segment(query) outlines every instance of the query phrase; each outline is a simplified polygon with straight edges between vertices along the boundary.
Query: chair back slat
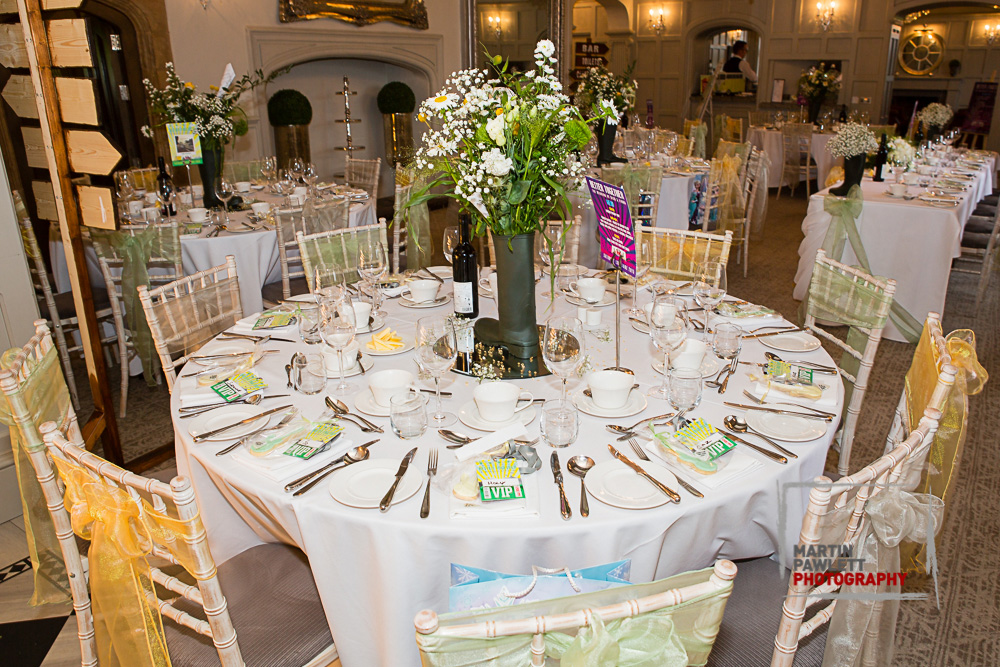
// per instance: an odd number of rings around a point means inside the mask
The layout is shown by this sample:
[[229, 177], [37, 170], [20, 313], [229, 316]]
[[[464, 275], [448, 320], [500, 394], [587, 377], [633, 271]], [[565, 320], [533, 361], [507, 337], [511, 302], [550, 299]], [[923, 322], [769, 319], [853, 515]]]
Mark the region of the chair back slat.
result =
[[347, 156], [345, 168], [345, 180], [349, 186], [365, 190], [373, 200], [377, 198], [380, 172], [381, 158], [371, 160], [355, 159]]
[[299, 231], [296, 235], [306, 278], [311, 293], [318, 289], [315, 283], [318, 275], [321, 287], [344, 281], [353, 282], [358, 279], [357, 264], [357, 248], [360, 239], [376, 238], [385, 246], [387, 238], [385, 221], [372, 225], [354, 227], [306, 235]]
[[305, 276], [297, 241], [296, 234], [300, 232], [306, 235], [347, 228], [349, 223], [350, 202], [346, 199], [325, 203], [316, 204], [308, 201], [302, 208], [292, 209], [280, 209], [275, 212], [279, 238], [279, 258], [282, 274], [282, 284], [283, 298], [288, 299], [291, 295], [291, 280]]
[[732, 232], [728, 231], [723, 235], [700, 232], [651, 227], [642, 229], [642, 241], [648, 242], [652, 257], [650, 271], [660, 274], [675, 280], [692, 280], [697, 278], [707, 262], [728, 263], [729, 255], [732, 242]]

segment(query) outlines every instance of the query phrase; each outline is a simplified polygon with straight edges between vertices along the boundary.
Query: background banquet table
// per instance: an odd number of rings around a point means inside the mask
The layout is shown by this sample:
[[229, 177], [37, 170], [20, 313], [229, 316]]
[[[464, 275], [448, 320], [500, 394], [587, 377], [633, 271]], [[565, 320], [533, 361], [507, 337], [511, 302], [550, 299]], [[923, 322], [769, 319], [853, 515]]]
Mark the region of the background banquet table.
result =
[[[578, 516], [580, 481], [566, 472], [566, 491], [573, 509], [572, 521], [560, 519], [558, 495], [548, 463], [551, 448], [538, 444], [543, 470], [526, 478], [527, 494], [537, 494], [540, 517], [531, 519], [450, 519], [446, 495], [432, 491], [430, 518], [419, 520], [420, 493], [385, 512], [344, 507], [329, 496], [327, 481], [304, 496], [291, 499], [277, 482], [229, 456], [214, 456], [224, 443], [193, 444], [185, 425], [176, 418], [180, 395], [193, 388], [193, 379], [181, 379], [172, 397], [178, 469], [193, 480], [215, 558], [221, 562], [263, 541], [296, 544], [307, 554], [344, 667], [415, 666], [420, 663], [413, 639], [412, 617], [421, 609], [447, 610], [451, 562], [513, 572], [530, 572], [531, 565], [578, 568], [625, 558], [632, 559], [632, 581], [643, 582], [708, 565], [716, 559], [767, 556], [795, 544], [809, 489], [782, 485], [809, 481], [821, 474], [837, 421], [816, 441], [786, 445], [800, 455], [783, 466], [743, 447], [739, 450], [761, 463], [757, 469], [711, 490], [693, 474], [686, 475], [707, 497], [698, 500], [681, 490], [682, 502], [640, 512], [609, 507], [591, 496], [589, 519]], [[599, 463], [610, 459], [606, 444], [615, 441], [603, 426], [612, 421], [629, 425], [638, 419], [670, 411], [667, 402], [651, 399], [642, 415], [613, 420], [581, 415], [580, 439], [560, 453], [563, 468], [571, 455], [588, 454]], [[411, 446], [420, 446], [412, 465], [425, 471], [429, 449], [440, 448], [442, 475], [454, 457], [432, 430], [416, 442], [396, 439], [385, 418], [371, 418], [387, 430], [372, 450], [374, 457], [398, 460]], [[648, 365], [655, 355], [648, 337], [633, 330], [623, 323], [622, 361], [636, 372], [642, 393], [661, 378]], [[721, 425], [723, 416], [734, 411], [721, 401], [738, 399], [751, 383], [742, 365], [724, 396], [707, 389], [701, 405], [692, 413]], [[410, 340], [418, 317], [449, 314], [449, 305], [427, 310], [404, 309], [394, 301], [387, 302], [388, 324]], [[258, 367], [276, 394], [285, 389], [284, 362], [300, 344], [271, 344], [281, 350]], [[476, 380], [449, 373], [441, 387], [455, 395], [444, 406], [453, 413], [470, 397]], [[587, 335], [586, 346], [596, 368], [614, 364], [614, 344]], [[538, 286], [539, 321], [553, 314], [575, 314], [576, 309], [559, 298], [550, 312], [544, 279]], [[539, 398], [558, 395], [558, 379], [550, 377], [517, 382]], [[376, 358], [375, 369], [400, 368], [415, 371], [413, 351], [401, 355]], [[322, 394], [291, 399], [312, 419], [320, 415]], [[747, 341], [741, 358], [761, 362], [765, 348], [757, 341]], [[376, 437], [348, 426], [349, 441], [356, 445]], [[480, 298], [481, 315], [495, 315], [495, 306], [490, 299]], [[829, 365], [831, 358], [820, 349], [804, 357]], [[827, 408], [839, 413], [844, 393], [838, 381], [836, 406]], [[537, 416], [525, 429], [532, 438], [539, 433]], [[367, 381], [361, 376], [352, 379], [357, 391], [366, 391]], [[605, 324], [611, 324], [612, 308], [603, 308]], [[583, 381], [570, 381], [573, 393], [583, 389]], [[452, 428], [464, 433], [476, 433], [460, 423]], [[297, 475], [317, 467], [306, 463]]]
[[[747, 137], [747, 141], [765, 152], [770, 160], [771, 167], [769, 171], [768, 182], [768, 188], [776, 188], [781, 184], [783, 168], [783, 143], [781, 131], [759, 126], [750, 127]], [[833, 157], [826, 149], [827, 142], [834, 137], [836, 133], [813, 131], [811, 146], [811, 154], [816, 163], [817, 181], [817, 187], [824, 187], [828, 173], [833, 166], [842, 163], [842, 159]]]
[[[860, 184], [865, 204], [856, 222], [873, 274], [897, 280], [896, 300], [918, 321], [923, 321], [928, 312], [943, 312], [952, 260], [960, 255], [963, 230], [978, 202], [992, 191], [995, 163], [991, 161], [978, 171], [975, 182], [961, 197], [959, 205], [952, 208], [935, 208], [915, 199], [908, 201], [892, 198], [886, 194], [888, 182], [877, 183], [866, 177]], [[804, 236], [799, 248], [800, 259], [795, 278], [794, 298], [801, 301], [806, 296], [816, 251], [822, 246], [833, 217], [824, 210], [824, 197], [829, 193], [827, 189], [812, 195], [802, 229]], [[892, 340], [906, 341], [900, 331], [889, 321], [882, 336]], [[858, 262], [848, 243], [841, 255], [831, 257], [851, 265]], [[912, 193], [922, 192], [923, 188], [910, 186]]]

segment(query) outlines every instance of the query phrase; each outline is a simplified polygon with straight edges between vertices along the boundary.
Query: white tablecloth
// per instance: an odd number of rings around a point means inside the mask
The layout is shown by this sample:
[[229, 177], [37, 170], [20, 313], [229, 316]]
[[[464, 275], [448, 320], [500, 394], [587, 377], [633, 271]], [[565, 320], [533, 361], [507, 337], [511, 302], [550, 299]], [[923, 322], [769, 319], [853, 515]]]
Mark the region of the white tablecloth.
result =
[[[447, 610], [450, 562], [511, 572], [530, 572], [531, 565], [577, 568], [625, 558], [632, 559], [632, 581], [645, 582], [708, 565], [718, 558], [747, 558], [774, 554], [782, 543], [789, 550], [796, 540], [807, 500], [808, 488], [784, 488], [785, 483], [809, 481], [821, 474], [836, 422], [820, 440], [787, 446], [800, 455], [784, 466], [745, 449], [748, 455], [762, 460], [762, 468], [717, 490], [700, 487], [707, 497], [699, 500], [681, 490], [682, 502], [640, 512], [609, 507], [591, 496], [589, 519], [578, 516], [580, 481], [566, 472], [566, 491], [574, 511], [571, 521], [561, 520], [557, 492], [549, 465], [550, 448], [541, 442], [537, 449], [545, 464], [529, 483], [538, 485], [541, 517], [529, 520], [449, 520], [447, 496], [432, 490], [430, 519], [419, 520], [420, 493], [383, 513], [346, 507], [331, 499], [326, 483], [299, 498], [290, 498], [277, 483], [229, 456], [216, 457], [222, 443], [193, 444], [183, 423], [175, 420], [180, 394], [194, 387], [192, 379], [183, 379], [173, 394], [178, 469], [193, 480], [214, 557], [221, 562], [263, 541], [295, 544], [307, 554], [344, 667], [417, 667], [419, 660], [413, 637], [413, 617], [420, 609]], [[392, 435], [386, 418], [370, 417], [387, 431], [372, 449], [373, 457], [398, 459], [415, 444], [420, 450], [412, 464], [424, 471], [430, 447], [440, 448], [442, 473], [454, 455], [432, 430], [417, 441], [401, 441]], [[581, 415], [580, 439], [559, 453], [563, 467], [571, 456], [585, 453], [600, 462], [609, 460], [607, 423], [632, 424], [642, 415], [613, 420]], [[623, 322], [622, 362], [636, 371], [642, 393], [661, 378], [649, 368], [655, 354], [648, 338], [633, 330]], [[694, 414], [718, 424], [734, 409], [723, 406], [722, 400], [741, 401], [741, 390], [751, 385], [743, 365], [724, 396], [708, 390]], [[431, 310], [409, 310], [388, 302], [389, 326], [411, 339], [417, 317], [448, 314], [449, 306]], [[266, 358], [259, 371], [277, 393], [285, 391], [284, 365], [297, 344], [274, 344], [281, 352]], [[445, 400], [445, 408], [454, 413], [469, 399], [475, 380], [449, 373], [442, 385], [455, 396]], [[614, 364], [614, 346], [587, 335], [587, 352], [598, 367]], [[559, 380], [550, 377], [517, 382], [540, 398], [558, 395]], [[415, 371], [412, 351], [401, 355], [376, 358], [376, 369], [399, 368]], [[322, 408], [322, 395], [293, 399], [313, 419]], [[764, 349], [758, 341], [748, 341], [741, 358], [762, 362]], [[643, 415], [650, 416], [670, 411], [666, 402], [651, 398]], [[356, 445], [373, 438], [348, 426], [350, 441]], [[538, 297], [539, 322], [550, 315], [547, 298]], [[552, 313], [576, 313], [576, 308], [558, 299]], [[495, 316], [494, 302], [481, 298], [481, 315]], [[821, 350], [804, 355], [820, 363], [831, 363], [829, 356]], [[351, 380], [358, 391], [365, 391], [366, 380], [358, 376]], [[531, 438], [538, 434], [538, 417], [526, 427]], [[571, 392], [582, 390], [582, 381], [570, 381]], [[452, 428], [464, 433], [476, 433], [460, 423]], [[843, 393], [838, 382], [837, 408], [843, 403]], [[605, 323], [609, 321], [614, 309], [604, 308]], [[303, 473], [317, 465], [303, 463]]]
[[[749, 142], [766, 153], [770, 160], [771, 167], [769, 173], [768, 188], [776, 188], [781, 184], [783, 168], [783, 142], [780, 130], [758, 127], [750, 127], [748, 135]], [[817, 167], [817, 187], [823, 188], [829, 171], [834, 165], [842, 164], [842, 159], [833, 157], [826, 149], [826, 143], [836, 135], [831, 132], [814, 132], [812, 136], [811, 153]]]
[[[932, 207], [915, 199], [908, 201], [891, 198], [886, 195], [887, 182], [877, 183], [865, 178], [861, 184], [864, 200], [862, 212], [856, 222], [873, 274], [897, 280], [895, 298], [916, 320], [923, 322], [928, 312], [943, 313], [952, 259], [959, 256], [963, 229], [978, 201], [991, 192], [994, 167], [990, 165], [980, 170], [974, 186], [961, 196], [963, 201], [956, 207], [947, 209]], [[795, 278], [794, 298], [800, 300], [806, 297], [816, 252], [822, 245], [832, 219], [824, 209], [824, 199], [829, 190], [812, 195], [802, 227], [804, 238], [799, 247], [799, 263]], [[899, 341], [906, 340], [890, 321], [884, 332], [884, 337]], [[852, 265], [858, 262], [848, 243], [842, 256], [833, 258]], [[924, 189], [910, 186], [916, 194]]]

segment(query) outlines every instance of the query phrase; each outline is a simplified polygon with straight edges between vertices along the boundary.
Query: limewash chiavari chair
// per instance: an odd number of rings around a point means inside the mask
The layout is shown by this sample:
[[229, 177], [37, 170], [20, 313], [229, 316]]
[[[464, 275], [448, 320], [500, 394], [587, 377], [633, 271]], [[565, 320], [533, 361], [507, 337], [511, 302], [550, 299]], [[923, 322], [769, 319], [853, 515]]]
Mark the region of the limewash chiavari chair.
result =
[[[838, 571], [834, 566], [821, 573], [812, 569], [815, 560], [810, 557], [797, 557], [787, 581], [777, 563], [765, 557], [739, 563], [741, 575], [733, 591], [710, 664], [719, 667], [767, 664], [769, 654], [771, 667], [791, 667], [799, 653], [803, 659], [795, 664], [819, 665], [824, 644], [828, 654], [842, 649], [848, 637], [827, 635], [835, 626], [825, 626], [839, 612], [840, 616], [863, 613], [851, 605], [864, 604], [865, 600], [822, 598], [843, 590], [843, 584], [826, 581], [817, 584], [804, 576]], [[906, 483], [906, 471], [926, 466], [927, 454], [941, 416], [939, 411], [928, 407], [915, 429], [892, 450], [858, 471], [835, 482], [826, 477], [817, 477], [811, 490], [796, 549], [805, 550], [817, 545], [845, 545], [853, 550], [852, 557], [864, 557], [862, 546], [868, 540], [876, 539], [868, 511], [873, 502], [894, 502], [893, 495], [881, 496], [886, 493], [909, 495], [912, 490]], [[844, 664], [882, 665], [892, 663], [878, 658], [892, 651], [894, 634], [879, 635], [877, 617], [858, 640], [859, 650], [866, 658]], [[763, 615], [767, 606], [781, 607], [780, 619], [772, 642]], [[885, 613], [892, 602], [876, 601], [872, 614]], [[826, 603], [806, 621], [807, 608], [820, 603]], [[926, 499], [933, 504], [928, 509], [940, 515], [941, 503]], [[869, 592], [866, 587], [853, 587], [853, 593]], [[918, 539], [924, 535], [915, 536], [903, 535], [904, 539]], [[916, 514], [928, 515], [918, 508]]]
[[357, 271], [357, 247], [360, 239], [376, 237], [386, 247], [387, 235], [385, 221], [376, 224], [313, 234], [307, 236], [299, 231], [296, 236], [307, 283], [311, 293], [316, 291], [315, 278], [320, 277], [320, 288], [342, 282], [352, 283], [360, 277]]
[[663, 176], [663, 169], [659, 167], [634, 167], [627, 164], [615, 168], [609, 167], [600, 170], [600, 179], [610, 184], [621, 186], [625, 191], [634, 228], [655, 226], [659, 203], [659, 197]]
[[[806, 301], [804, 329], [839, 347], [844, 353], [838, 366], [839, 375], [845, 380], [846, 401], [841, 426], [835, 440], [839, 445], [840, 457], [838, 468], [840, 475], [848, 474], [852, 445], [875, 356], [892, 303], [896, 287], [894, 279], [880, 280], [862, 271], [828, 258], [821, 248], [817, 253]], [[845, 341], [831, 334], [818, 325], [818, 321], [850, 326]]]
[[751, 127], [768, 125], [773, 121], [772, 113], [768, 111], [748, 111], [748, 118], [749, 124]]
[[[813, 126], [807, 123], [787, 123], [781, 128], [783, 147], [783, 164], [782, 177], [779, 185], [778, 196], [780, 199], [781, 189], [786, 184], [794, 194], [800, 180], [806, 180], [807, 199], [811, 192], [811, 179], [817, 178], [817, 168], [811, 153]], [[817, 183], [818, 188], [822, 184]]]
[[652, 260], [650, 271], [665, 276], [669, 279], [689, 281], [697, 279], [706, 263], [711, 262], [728, 263], [732, 240], [732, 232], [728, 231], [723, 235], [719, 235], [701, 232], [652, 227], [642, 229], [642, 241], [649, 241]]
[[254, 184], [261, 183], [263, 179], [261, 171], [262, 160], [257, 159], [246, 161], [235, 161], [229, 160], [225, 162], [224, 168], [225, 176], [231, 183], [242, 182], [249, 182]]
[[[159, 628], [144, 635], [141, 627], [111, 636], [89, 612], [92, 594], [96, 608], [102, 602], [100, 589], [93, 589], [94, 582], [109, 575], [101, 571], [103, 558], [92, 558], [89, 571], [90, 591], [80, 569], [75, 570], [74, 607], [86, 611], [78, 622], [91, 647], [119, 656], [133, 644], [139, 644], [145, 658], [154, 655], [179, 667], [221, 663], [223, 667], [282, 664], [318, 667], [329, 664], [338, 657], [308, 564], [297, 549], [279, 544], [261, 544], [217, 566], [212, 556], [193, 487], [188, 477], [176, 476], [169, 484], [131, 473], [70, 443], [50, 421], [40, 428], [46, 447], [32, 452], [32, 460], [54, 519], [58, 522], [64, 550], [75, 569], [81, 562], [68, 513], [80, 518], [79, 502], [87, 512], [82, 521], [105, 524], [104, 538], [127, 562], [129, 591], [135, 590], [137, 608], [152, 618], [147, 625]], [[127, 520], [140, 537], [145, 553], [133, 555], [128, 546], [117, 548], [126, 531], [107, 530], [112, 521]], [[118, 613], [130, 599], [119, 593], [112, 599]], [[66, 489], [61, 492], [50, 459]], [[161, 559], [171, 565], [168, 571], [155, 565]], [[86, 648], [84, 665], [98, 665], [98, 656], [88, 663]], [[281, 631], [276, 631], [273, 619], [281, 619]]]
[[168, 389], [172, 392], [176, 378], [176, 371], [203, 345], [243, 317], [235, 257], [229, 254], [224, 264], [207, 269], [154, 289], [138, 286], [139, 296], [167, 382]]
[[[981, 215], [974, 213], [969, 219], [964, 227], [961, 245], [961, 255], [953, 260], [952, 272], [979, 275], [979, 281], [976, 296], [975, 307], [977, 312], [989, 285], [998, 245], [1000, 245], [1000, 205], [990, 208], [978, 209], [989, 213], [989, 215]], [[978, 269], [971, 268], [967, 263], [973, 266], [978, 265]]]
[[540, 667], [546, 664], [546, 655], [560, 655], [572, 645], [573, 634], [601, 632], [609, 642], [630, 631], [626, 624], [647, 621], [663, 621], [659, 628], [673, 628], [647, 641], [642, 656], [648, 660], [677, 658], [686, 653], [688, 664], [705, 664], [713, 647], [737, 570], [730, 560], [718, 560], [712, 568], [680, 574], [664, 580], [502, 608], [439, 615], [430, 610], [421, 611], [415, 616], [416, 640], [424, 667], [444, 667], [448, 665], [475, 665], [514, 664]]
[[[543, 233], [553, 240], [560, 239], [564, 248], [562, 263], [567, 264], [577, 264], [579, 257], [580, 236], [582, 227], [582, 216], [578, 215], [573, 218], [571, 227], [566, 231], [566, 222], [562, 220], [550, 220], [546, 222], [544, 230], [535, 236], [535, 247], [536, 257], [540, 257], [539, 253], [543, 250], [544, 242], [540, 235]], [[487, 242], [490, 266], [496, 269], [496, 253], [492, 234], [487, 234]]]
[[377, 198], [379, 182], [381, 158], [377, 158], [373, 160], [355, 159], [346, 157], [345, 178], [347, 185], [365, 190], [373, 200]]

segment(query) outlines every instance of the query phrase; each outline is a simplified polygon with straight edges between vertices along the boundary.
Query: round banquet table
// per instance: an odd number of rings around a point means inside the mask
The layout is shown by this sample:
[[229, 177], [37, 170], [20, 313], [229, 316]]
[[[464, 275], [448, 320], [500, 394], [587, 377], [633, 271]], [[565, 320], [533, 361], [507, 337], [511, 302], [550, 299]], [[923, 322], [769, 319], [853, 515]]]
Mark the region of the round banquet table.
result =
[[[756, 126], [750, 128], [747, 137], [747, 141], [766, 153], [770, 161], [771, 167], [769, 171], [768, 188], [775, 188], [781, 185], [783, 173], [783, 142], [781, 130]], [[834, 137], [836, 133], [814, 131], [812, 135], [811, 154], [816, 163], [817, 181], [817, 187], [821, 189], [825, 186], [827, 176], [832, 167], [842, 163], [842, 158], [836, 158], [826, 150], [826, 143]]]
[[[230, 441], [193, 444], [185, 422], [177, 419], [180, 395], [195, 388], [193, 377], [176, 383], [172, 401], [179, 473], [192, 478], [214, 556], [219, 563], [257, 544], [282, 541], [305, 551], [344, 667], [415, 666], [421, 664], [413, 637], [413, 616], [422, 609], [447, 611], [451, 563], [518, 573], [530, 572], [532, 565], [576, 568], [631, 558], [631, 580], [643, 583], [708, 565], [718, 558], [766, 557], [795, 544], [807, 501], [808, 487], [789, 485], [809, 481], [821, 474], [837, 421], [831, 423], [825, 435], [808, 443], [782, 443], [800, 456], [783, 466], [744, 447], [738, 447], [756, 468], [714, 488], [694, 473], [685, 476], [707, 496], [698, 500], [679, 488], [682, 502], [639, 511], [609, 507], [591, 496], [589, 519], [578, 516], [580, 481], [564, 470], [566, 492], [573, 510], [572, 520], [561, 519], [557, 491], [549, 464], [551, 449], [541, 441], [537, 446], [544, 467], [524, 480], [527, 495], [537, 495], [538, 517], [515, 519], [450, 518], [448, 497], [434, 488], [429, 519], [418, 519], [421, 492], [384, 512], [345, 507], [331, 497], [327, 480], [297, 499], [283, 492], [284, 483], [319, 466], [307, 461], [279, 482], [232, 456], [214, 455]], [[417, 440], [400, 440], [392, 434], [387, 418], [369, 417], [385, 429], [385, 434], [364, 434], [352, 425], [334, 447], [335, 454], [379, 436], [371, 457], [398, 460], [415, 444], [419, 450], [411, 465], [424, 472], [430, 448], [440, 449], [440, 474], [455, 460], [433, 429]], [[616, 439], [603, 427], [608, 423], [632, 424], [638, 419], [672, 411], [666, 402], [651, 398], [642, 414], [611, 420], [581, 414], [579, 440], [559, 452], [563, 468], [571, 455], [587, 454], [600, 463], [611, 459], [607, 446]], [[643, 394], [661, 378], [649, 366], [657, 356], [647, 336], [634, 331], [623, 317], [621, 351], [623, 364], [634, 370]], [[691, 414], [721, 425], [724, 415], [735, 412], [722, 401], [743, 402], [741, 390], [752, 385], [742, 364], [724, 396], [706, 387], [702, 402]], [[266, 393], [286, 393], [284, 363], [303, 343], [271, 343], [268, 347], [279, 349], [256, 368], [271, 387]], [[450, 314], [450, 304], [431, 309], [408, 309], [389, 299], [386, 306], [389, 326], [411, 341], [418, 317]], [[470, 398], [476, 379], [449, 373], [441, 389], [453, 393], [444, 408], [454, 413]], [[595, 368], [614, 365], [614, 345], [587, 333], [585, 346]], [[576, 309], [560, 297], [549, 311], [546, 279], [537, 286], [539, 322], [552, 314], [575, 314]], [[516, 382], [539, 397], [557, 397], [560, 382], [553, 376]], [[413, 351], [394, 356], [373, 357], [376, 369], [399, 368], [415, 371]], [[289, 398], [312, 419], [321, 413], [323, 394]], [[747, 361], [764, 361], [760, 340], [747, 341], [740, 357]], [[820, 348], [801, 357], [829, 365], [831, 358]], [[481, 316], [496, 316], [494, 301], [480, 297]], [[836, 404], [825, 409], [840, 413], [844, 389], [835, 380]], [[361, 375], [351, 379], [357, 392], [366, 391], [367, 382]], [[538, 417], [525, 427], [530, 438], [538, 435]], [[612, 307], [601, 309], [613, 334]], [[451, 428], [470, 435], [478, 432], [460, 423]], [[570, 392], [582, 391], [583, 381], [570, 381]], [[625, 454], [635, 460], [627, 443], [617, 443]], [[281, 398], [263, 403], [278, 408]], [[662, 480], [677, 490], [673, 479]], [[358, 335], [363, 345], [370, 335]], [[352, 396], [344, 399], [354, 409]]]

